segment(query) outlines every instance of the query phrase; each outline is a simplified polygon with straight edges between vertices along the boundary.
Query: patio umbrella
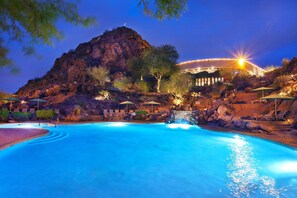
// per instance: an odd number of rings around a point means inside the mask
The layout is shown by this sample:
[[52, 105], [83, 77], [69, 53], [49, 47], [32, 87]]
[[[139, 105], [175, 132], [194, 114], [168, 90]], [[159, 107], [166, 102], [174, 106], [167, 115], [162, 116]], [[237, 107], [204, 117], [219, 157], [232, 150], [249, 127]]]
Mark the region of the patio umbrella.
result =
[[154, 112], [154, 105], [160, 105], [160, 103], [154, 101], [150, 101], [148, 102], [144, 102], [145, 105], [151, 105], [152, 109], [152, 112]]
[[48, 102], [48, 101], [38, 98], [34, 99], [29, 100], [29, 102], [36, 102], [37, 104], [37, 111], [39, 109], [39, 105], [40, 103], [44, 103]]
[[15, 102], [21, 100], [18, 98], [10, 97], [12, 98], [4, 98], [3, 100], [11, 101], [10, 102], [10, 112], [12, 107], [12, 102]]
[[277, 94], [271, 94], [271, 95], [264, 97], [260, 98], [263, 99], [268, 99], [266, 100], [273, 99], [275, 102], [275, 117], [277, 114], [277, 105], [276, 101], [279, 100], [295, 100], [295, 98], [293, 97], [283, 95]]
[[256, 92], [259, 91], [263, 92], [262, 93], [262, 97], [264, 97], [264, 91], [270, 90], [274, 90], [276, 88], [272, 87], [261, 87], [251, 90]]
[[128, 112], [129, 110], [129, 105], [135, 104], [133, 102], [129, 101], [124, 101], [118, 104], [122, 105], [126, 105]]

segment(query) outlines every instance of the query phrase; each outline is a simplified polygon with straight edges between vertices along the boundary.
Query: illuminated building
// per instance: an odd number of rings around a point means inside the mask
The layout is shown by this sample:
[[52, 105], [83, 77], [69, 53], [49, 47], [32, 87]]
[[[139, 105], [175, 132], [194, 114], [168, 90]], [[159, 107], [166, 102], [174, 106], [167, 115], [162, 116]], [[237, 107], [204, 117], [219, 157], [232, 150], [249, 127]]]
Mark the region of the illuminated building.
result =
[[193, 74], [195, 78], [194, 83], [197, 86], [209, 86], [218, 82], [224, 82], [225, 78], [220, 75], [219, 71], [223, 69], [227, 69], [231, 72], [237, 73], [242, 70], [247, 72], [252, 75], [259, 76], [264, 76], [265, 70], [254, 64], [248, 61], [243, 58], [213, 58], [211, 59], [201, 59], [183, 62], [178, 64], [183, 72], [185, 72]]

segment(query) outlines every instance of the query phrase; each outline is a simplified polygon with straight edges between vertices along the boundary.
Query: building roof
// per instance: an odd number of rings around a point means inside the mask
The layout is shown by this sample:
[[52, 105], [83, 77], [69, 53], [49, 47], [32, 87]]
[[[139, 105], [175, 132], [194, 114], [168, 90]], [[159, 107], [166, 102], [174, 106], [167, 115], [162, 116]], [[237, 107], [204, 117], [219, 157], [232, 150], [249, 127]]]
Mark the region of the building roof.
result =
[[[213, 58], [209, 59], [202, 59], [187, 61], [178, 64], [182, 70], [187, 71], [194, 73], [199, 73], [197, 72], [204, 71], [213, 72], [217, 70], [218, 69], [226, 68], [235, 69], [239, 69], [240, 67], [238, 60], [239, 59], [231, 58]], [[245, 69], [249, 72], [254, 75], [263, 75], [265, 72], [265, 70], [249, 61], [245, 60], [243, 65], [241, 69]]]

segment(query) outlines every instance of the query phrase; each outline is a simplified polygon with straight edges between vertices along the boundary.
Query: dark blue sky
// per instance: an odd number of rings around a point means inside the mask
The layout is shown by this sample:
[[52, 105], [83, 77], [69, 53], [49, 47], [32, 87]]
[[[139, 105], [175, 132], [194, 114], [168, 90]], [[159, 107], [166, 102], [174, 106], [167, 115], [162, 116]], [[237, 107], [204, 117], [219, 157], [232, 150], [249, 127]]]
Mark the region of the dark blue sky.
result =
[[42, 77], [52, 66], [56, 58], [60, 57], [63, 53], [76, 48], [79, 43], [85, 42], [96, 36], [100, 35], [105, 31], [126, 24], [126, 26], [135, 30], [152, 45], [171, 44], [176, 47], [180, 55], [180, 61], [202, 58], [227, 57], [233, 57], [232, 54], [242, 50], [250, 54], [251, 61], [262, 67], [269, 65], [279, 65], [282, 59], [286, 57], [290, 59], [297, 55], [297, 0], [239, 0], [188, 0], [188, 8], [181, 18], [161, 21], [143, 15], [142, 9], [137, 7], [138, 0], [110, 0], [106, 1], [90, 0], [81, 0], [79, 5], [81, 14], [85, 16], [95, 16], [99, 25], [89, 28], [84, 28], [66, 23], [62, 21], [57, 24], [63, 33], [65, 38], [63, 40], [55, 42], [54, 46], [37, 45], [37, 50], [38, 56], [27, 57], [23, 55], [17, 43], [10, 42], [8, 45], [11, 49], [10, 55], [21, 70], [18, 74], [12, 74], [6, 69], [0, 69], [1, 74], [0, 79], [0, 91], [14, 92], [23, 85], [30, 79], [37, 77]]

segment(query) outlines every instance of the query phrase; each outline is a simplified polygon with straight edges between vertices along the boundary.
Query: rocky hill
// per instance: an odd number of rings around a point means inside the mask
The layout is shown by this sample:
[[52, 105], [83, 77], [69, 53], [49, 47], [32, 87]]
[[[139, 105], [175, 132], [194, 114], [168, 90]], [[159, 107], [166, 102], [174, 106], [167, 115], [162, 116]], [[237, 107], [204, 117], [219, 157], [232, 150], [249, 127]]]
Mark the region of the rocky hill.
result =
[[297, 57], [295, 57], [288, 63], [290, 64], [281, 67], [266, 74], [267, 78], [272, 82], [278, 77], [284, 75], [292, 75], [297, 74]]
[[41, 78], [28, 81], [26, 85], [19, 89], [17, 93], [18, 95], [31, 98], [36, 97], [41, 97], [50, 95], [55, 92], [64, 93], [72, 92], [71, 93], [88, 91], [90, 85], [94, 84], [92, 79], [87, 75], [87, 69], [96, 66], [104, 66], [110, 69], [111, 75], [117, 75], [117, 73], [124, 73], [128, 72], [127, 63], [126, 63], [129, 58], [140, 55], [142, 51], [151, 45], [141, 37], [138, 33], [131, 29], [124, 27], [120, 27], [111, 31], [106, 31], [103, 35], [96, 37], [85, 43], [80, 44], [75, 50], [71, 50], [67, 53], [65, 53], [55, 61], [53, 66], [47, 74]]
[[280, 67], [280, 71], [284, 74], [297, 74], [297, 57], [294, 57], [290, 62], [289, 64], [281, 68]]

